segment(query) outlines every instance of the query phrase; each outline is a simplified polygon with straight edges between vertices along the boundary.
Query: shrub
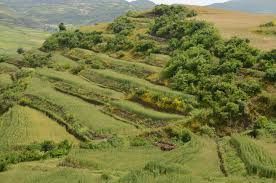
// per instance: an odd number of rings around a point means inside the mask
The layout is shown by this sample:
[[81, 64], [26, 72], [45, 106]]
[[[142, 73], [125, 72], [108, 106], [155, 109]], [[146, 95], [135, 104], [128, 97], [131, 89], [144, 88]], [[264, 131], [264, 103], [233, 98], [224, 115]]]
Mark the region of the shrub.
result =
[[5, 171], [8, 164], [14, 164], [22, 162], [31, 161], [35, 161], [50, 158], [55, 158], [63, 156], [68, 154], [71, 148], [71, 146], [67, 140], [66, 140], [57, 144], [51, 141], [46, 141], [39, 144], [34, 143], [34, 144], [29, 145], [20, 147], [18, 151], [12, 151], [8, 154], [7, 154], [0, 158], [0, 171]]
[[90, 142], [84, 142], [80, 144], [80, 148], [87, 149], [94, 149], [94, 150], [98, 149], [102, 149], [115, 148], [122, 147], [124, 145], [124, 141], [123, 139], [116, 136], [114, 136], [110, 138], [105, 141], [99, 142], [100, 143]]
[[274, 49], [268, 52], [263, 53], [260, 57], [260, 59], [263, 59], [267, 61], [271, 64], [276, 64], [276, 49]]
[[116, 35], [115, 37], [110, 39], [107, 41], [106, 50], [109, 51], [114, 51], [116, 52], [122, 50], [127, 50], [132, 48], [133, 46], [133, 44], [126, 36], [122, 35]]
[[44, 141], [41, 145], [41, 150], [45, 152], [51, 151], [51, 150], [55, 149], [55, 145], [53, 141]]
[[152, 12], [156, 16], [161, 16], [165, 15], [167, 16], [172, 15], [176, 15], [184, 17], [192, 17], [197, 15], [197, 13], [193, 10], [191, 10], [184, 6], [180, 5], [175, 5], [171, 6], [162, 4], [162, 5], [155, 6], [155, 7]]
[[165, 163], [158, 161], [151, 161], [145, 165], [144, 170], [148, 171], [152, 173], [156, 176], [160, 175], [164, 175], [172, 173], [178, 173], [178, 174], [182, 173], [186, 173], [186, 171], [180, 165], [176, 164]]
[[8, 60], [8, 56], [6, 54], [0, 53], [0, 63], [3, 62], [7, 61]]
[[118, 34], [126, 35], [130, 34], [130, 33], [135, 27], [135, 26], [128, 17], [124, 16], [121, 16], [114, 20], [114, 22], [109, 25], [109, 29], [111, 29], [113, 33]]
[[265, 75], [265, 79], [269, 81], [274, 82], [276, 81], [276, 67], [271, 68], [267, 69]]
[[7, 162], [5, 161], [0, 161], [0, 172], [3, 172], [7, 170]]
[[153, 41], [141, 41], [137, 43], [135, 47], [135, 51], [138, 52], [144, 53], [147, 54], [154, 53], [158, 53], [159, 50], [158, 49], [156, 45]]
[[260, 27], [271, 27], [276, 26], [275, 22], [271, 21], [264, 24], [261, 24]]
[[238, 86], [246, 93], [250, 96], [254, 96], [259, 93], [261, 92], [261, 87], [259, 83], [255, 80], [251, 80], [253, 79], [249, 80], [246, 80], [238, 83]]
[[210, 137], [215, 137], [216, 135], [216, 133], [215, 128], [210, 127], [207, 125], [203, 125], [205, 126], [201, 126], [199, 130], [201, 135], [206, 135]]
[[268, 119], [264, 116], [260, 116], [256, 121], [254, 127], [254, 129], [262, 129], [266, 127], [269, 123]]
[[96, 44], [102, 43], [103, 39], [102, 34], [99, 32], [95, 32], [97, 31], [85, 33], [77, 31], [74, 32], [70, 31], [61, 31], [63, 32], [56, 33], [52, 35], [44, 42], [42, 46], [42, 50], [47, 51], [51, 51], [55, 50], [68, 48], [70, 49], [79, 47], [82, 48], [88, 49], [92, 49], [92, 47], [98, 45]]
[[52, 55], [51, 54], [47, 54], [39, 51], [35, 51], [35, 50], [33, 51], [29, 51], [24, 53], [24, 58], [23, 60], [26, 65], [27, 66], [36, 68], [34, 67], [42, 67], [46, 65], [50, 62], [50, 59]]
[[83, 69], [84, 71], [84, 66], [82, 65], [79, 65], [75, 66], [70, 69], [70, 73], [74, 74], [75, 75], [76, 75], [82, 71]]
[[133, 146], [144, 146], [148, 144], [148, 143], [144, 138], [140, 137], [136, 137], [132, 139], [131, 138], [130, 145]]
[[18, 48], [17, 51], [18, 54], [22, 54], [26, 51], [22, 48]]

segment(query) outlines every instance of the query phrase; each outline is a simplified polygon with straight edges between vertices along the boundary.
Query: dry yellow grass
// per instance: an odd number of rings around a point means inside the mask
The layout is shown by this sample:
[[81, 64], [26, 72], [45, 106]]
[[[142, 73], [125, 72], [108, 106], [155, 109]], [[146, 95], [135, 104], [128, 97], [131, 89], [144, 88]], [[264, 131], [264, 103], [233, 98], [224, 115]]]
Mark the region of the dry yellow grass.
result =
[[217, 27], [224, 38], [229, 38], [233, 36], [239, 36], [237, 37], [247, 38], [251, 40], [251, 44], [256, 47], [265, 50], [270, 50], [276, 47], [276, 36], [270, 35], [263, 35], [255, 33], [254, 32], [260, 24], [263, 24], [276, 19], [276, 15], [269, 15], [255, 14], [245, 13], [234, 11], [229, 11], [217, 9], [202, 7], [192, 6], [199, 14], [196, 19], [205, 20], [211, 22]]
[[81, 26], [80, 29], [80, 31], [85, 32], [98, 31], [102, 32], [106, 31], [107, 27], [108, 27], [109, 23], [97, 23], [99, 24], [91, 25]]

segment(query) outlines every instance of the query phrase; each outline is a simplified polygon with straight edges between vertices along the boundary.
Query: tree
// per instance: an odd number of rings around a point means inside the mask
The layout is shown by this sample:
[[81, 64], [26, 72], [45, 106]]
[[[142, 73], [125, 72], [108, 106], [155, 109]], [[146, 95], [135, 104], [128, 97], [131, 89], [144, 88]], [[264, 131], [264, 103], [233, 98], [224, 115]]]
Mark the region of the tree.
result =
[[59, 31], [66, 31], [66, 27], [64, 23], [63, 22], [59, 24]]

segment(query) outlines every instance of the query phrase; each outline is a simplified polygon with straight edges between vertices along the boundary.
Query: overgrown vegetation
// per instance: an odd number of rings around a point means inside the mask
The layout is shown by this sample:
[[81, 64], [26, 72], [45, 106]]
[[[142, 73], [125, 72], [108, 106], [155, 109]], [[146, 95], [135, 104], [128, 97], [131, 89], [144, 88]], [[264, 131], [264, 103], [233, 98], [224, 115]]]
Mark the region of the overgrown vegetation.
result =
[[59, 158], [63, 156], [68, 154], [71, 148], [71, 144], [66, 140], [57, 144], [52, 141], [45, 141], [41, 143], [36, 143], [24, 146], [18, 147], [18, 150], [16, 150], [0, 156], [0, 172], [3, 171], [7, 170], [7, 165], [12, 164], [16, 164], [22, 162], [30, 161], [34, 161], [51, 158]]

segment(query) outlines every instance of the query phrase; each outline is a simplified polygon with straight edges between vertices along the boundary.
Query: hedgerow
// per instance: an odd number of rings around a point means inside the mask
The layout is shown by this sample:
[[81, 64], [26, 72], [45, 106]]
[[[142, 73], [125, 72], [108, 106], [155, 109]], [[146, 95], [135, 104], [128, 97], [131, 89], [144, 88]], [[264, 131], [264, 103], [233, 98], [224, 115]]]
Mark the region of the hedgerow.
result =
[[14, 151], [11, 151], [10, 153], [0, 156], [0, 172], [3, 171], [7, 170], [7, 165], [12, 164], [29, 161], [34, 161], [51, 158], [59, 158], [63, 156], [68, 154], [72, 146], [67, 140], [65, 140], [59, 143], [55, 143], [52, 141], [45, 141], [41, 143], [36, 143], [24, 146], [18, 147], [18, 150]]

